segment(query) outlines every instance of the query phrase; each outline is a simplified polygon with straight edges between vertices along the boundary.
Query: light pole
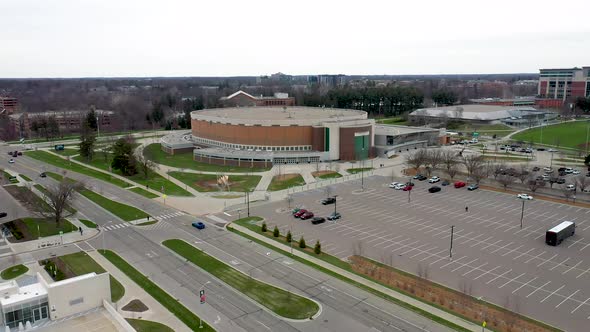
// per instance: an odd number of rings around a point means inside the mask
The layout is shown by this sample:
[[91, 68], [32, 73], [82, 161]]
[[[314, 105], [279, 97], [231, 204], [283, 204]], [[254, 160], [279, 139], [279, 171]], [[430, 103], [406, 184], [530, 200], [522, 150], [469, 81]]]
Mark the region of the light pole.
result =
[[522, 206], [521, 213], [520, 224], [520, 228], [521, 230], [523, 225], [524, 209], [525, 205], [525, 201], [526, 200], [522, 199]]
[[250, 213], [249, 196], [250, 192], [249, 188], [246, 192], [247, 202], [247, 217], [250, 217]]
[[101, 226], [102, 228], [102, 232], [103, 232], [102, 236], [103, 240], [103, 253], [104, 255], [106, 251], [105, 238], [106, 225], [110, 224], [111, 222], [112, 224], [112, 220]]
[[449, 258], [452, 259], [452, 255], [453, 241], [454, 229], [454, 225], [452, 225], [451, 228], [450, 246], [449, 253]]

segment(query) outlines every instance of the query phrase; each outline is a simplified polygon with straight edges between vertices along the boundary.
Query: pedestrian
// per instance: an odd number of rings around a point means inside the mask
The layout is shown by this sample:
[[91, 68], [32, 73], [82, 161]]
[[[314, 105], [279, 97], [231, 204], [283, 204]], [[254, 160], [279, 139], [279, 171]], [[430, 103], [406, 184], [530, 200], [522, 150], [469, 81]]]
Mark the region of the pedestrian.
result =
[[80, 226], [79, 228], [79, 231], [82, 236], [83, 234], [83, 230]]
[[149, 185], [147, 183], [146, 185], [146, 189], [149, 189]]
[[468, 212], [468, 206], [465, 207], [465, 212]]
[[147, 221], [149, 221], [150, 216], [148, 214], [147, 217]]

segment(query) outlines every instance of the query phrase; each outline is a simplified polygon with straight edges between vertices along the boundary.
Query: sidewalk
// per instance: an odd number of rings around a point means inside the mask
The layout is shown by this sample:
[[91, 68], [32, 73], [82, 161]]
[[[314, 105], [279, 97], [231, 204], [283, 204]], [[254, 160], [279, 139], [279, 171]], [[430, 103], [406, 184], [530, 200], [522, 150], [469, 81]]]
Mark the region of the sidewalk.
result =
[[[435, 315], [471, 331], [478, 332], [482, 330], [479, 325], [472, 323], [432, 306], [400, 293], [394, 291], [381, 285], [349, 272], [304, 253], [294, 249], [293, 254], [299, 257], [337, 273], [347, 278], [372, 288], [406, 303]], [[237, 230], [258, 239], [282, 250], [288, 252], [291, 248], [284, 244], [271, 240], [260, 234], [253, 232], [246, 228], [236, 224], [230, 225]]]
[[77, 242], [88, 240], [98, 235], [99, 233], [98, 229], [87, 228], [78, 221], [77, 220], [67, 219], [75, 226], [82, 225], [83, 229], [83, 235], [80, 235], [80, 232], [76, 230], [60, 235], [56, 235], [45, 237], [38, 239], [24, 242], [16, 243], [7, 242], [15, 254], [19, 254], [45, 248], [54, 247]]
[[[91, 257], [124, 286], [125, 290], [124, 296], [114, 305], [118, 313], [127, 318], [141, 319], [155, 321], [163, 324], [171, 328], [175, 331], [191, 331], [188, 327], [134, 282], [129, 278], [109, 261], [96, 251], [89, 251], [88, 254]], [[149, 309], [144, 312], [133, 312], [120, 310], [133, 299], [137, 299], [144, 303]]]

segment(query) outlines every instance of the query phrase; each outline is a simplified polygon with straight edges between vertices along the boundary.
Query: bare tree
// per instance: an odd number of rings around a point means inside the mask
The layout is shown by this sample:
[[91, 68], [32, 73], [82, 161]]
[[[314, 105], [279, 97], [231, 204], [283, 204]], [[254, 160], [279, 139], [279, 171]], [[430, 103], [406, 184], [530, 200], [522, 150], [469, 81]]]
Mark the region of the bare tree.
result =
[[583, 175], [578, 175], [575, 180], [576, 182], [576, 186], [579, 190], [583, 192], [589, 185], [590, 187], [590, 178], [587, 177]]
[[417, 274], [420, 278], [427, 279], [429, 278], [429, 266], [428, 264], [424, 265], [421, 263], [419, 263], [417, 267]]
[[459, 171], [458, 165], [454, 164], [456, 165], [453, 165], [449, 168], [446, 171], [449, 176], [451, 178], [451, 182], [458, 173]]
[[500, 175], [496, 180], [503, 186], [504, 190], [506, 190], [508, 186], [514, 183], [515, 182], [515, 178], [509, 175]]
[[472, 170], [471, 178], [478, 184], [479, 184], [481, 180], [488, 177], [487, 167], [483, 166], [481, 166]]
[[425, 165], [427, 156], [425, 151], [427, 150], [421, 149], [407, 155], [406, 155], [405, 159], [405, 163], [408, 167], [412, 168], [417, 172], [418, 172], [421, 166]]
[[445, 151], [441, 151], [441, 162], [444, 166], [447, 173], [450, 177], [452, 181], [454, 177], [458, 172], [458, 158], [455, 152], [450, 150], [443, 150]]
[[494, 177], [494, 179], [498, 179], [497, 178], [501, 173], [505, 171], [507, 167], [506, 164], [502, 163], [494, 163], [496, 164], [492, 164], [493, 171], [492, 174]]
[[72, 215], [74, 211], [68, 208], [75, 192], [84, 188], [83, 183], [74, 181], [65, 177], [56, 185], [46, 187], [46, 192], [44, 192], [45, 199], [50, 207], [49, 211], [40, 211], [39, 213], [46, 218], [52, 218], [58, 225], [62, 219]]
[[484, 160], [483, 156], [479, 155], [464, 155], [463, 158], [463, 163], [465, 166], [467, 170], [469, 176], [471, 176], [474, 170], [482, 166], [484, 162]]
[[567, 202], [569, 202], [569, 199], [573, 197], [571, 196], [574, 196], [574, 191], [571, 190], [565, 187], [562, 189], [562, 193]]
[[520, 168], [516, 175], [523, 185], [529, 176], [529, 172], [527, 169], [526, 165], [522, 164], [521, 163]]
[[437, 149], [438, 150], [424, 150], [425, 158], [425, 162], [426, 170], [428, 174], [428, 176], [430, 176], [432, 171], [433, 170], [437, 169], [440, 164], [441, 164], [443, 160], [441, 151]]
[[539, 188], [545, 187], [546, 183], [544, 180], [537, 180], [534, 176], [533, 174], [529, 174], [527, 182], [527, 185], [530, 191], [534, 193]]
[[151, 159], [150, 154], [136, 154], [136, 160], [140, 170], [144, 177], [144, 179], [148, 179], [151, 172], [153, 172], [157, 169], [159, 168], [158, 164], [154, 162], [152, 158]]
[[362, 256], [363, 254], [363, 245], [362, 241], [358, 240], [355, 240], [352, 244], [352, 251], [353, 255]]
[[294, 199], [293, 198], [291, 194], [288, 194], [285, 198], [285, 200], [288, 206], [288, 209], [291, 209], [291, 204], [292, 204]]
[[324, 191], [326, 195], [326, 197], [330, 197], [333, 193], [333, 191], [334, 191], [332, 186], [326, 186], [325, 188], [324, 186]]

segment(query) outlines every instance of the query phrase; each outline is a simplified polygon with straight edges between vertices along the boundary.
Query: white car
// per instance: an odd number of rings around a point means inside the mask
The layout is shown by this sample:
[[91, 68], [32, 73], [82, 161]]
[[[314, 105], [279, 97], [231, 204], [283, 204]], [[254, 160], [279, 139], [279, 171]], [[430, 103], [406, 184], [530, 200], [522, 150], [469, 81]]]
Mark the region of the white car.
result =
[[542, 169], [546, 172], [551, 172], [552, 170], [553, 169], [549, 167], [545, 167]]
[[569, 174], [573, 173], [574, 170], [572, 168], [568, 167], [567, 167], [564, 172], [567, 174]]
[[578, 170], [574, 170], [573, 169], [572, 174], [576, 175], [580, 174], [580, 171]]
[[566, 187], [567, 190], [572, 191], [576, 190], [576, 189], [575, 185], [571, 184], [568, 184]]
[[399, 183], [395, 185], [394, 188], [394, 189], [399, 190], [400, 190], [404, 189], [406, 185], [401, 183]]
[[432, 177], [427, 181], [430, 183], [435, 183], [440, 181], [440, 178], [438, 176], [434, 176]]
[[551, 149], [546, 150], [549, 152], [558, 152], [558, 150], [550, 148]]
[[529, 200], [533, 200], [533, 197], [527, 194], [521, 193], [523, 194], [519, 194], [516, 196], [520, 199]]
[[586, 188], [582, 191], [585, 193], [590, 193], [590, 187]]
[[393, 182], [389, 184], [389, 188], [395, 188], [395, 186], [401, 184], [398, 182]]
[[13, 163], [15, 162], [14, 159], [11, 158], [11, 160], [10, 158], [8, 162], [12, 164]]

